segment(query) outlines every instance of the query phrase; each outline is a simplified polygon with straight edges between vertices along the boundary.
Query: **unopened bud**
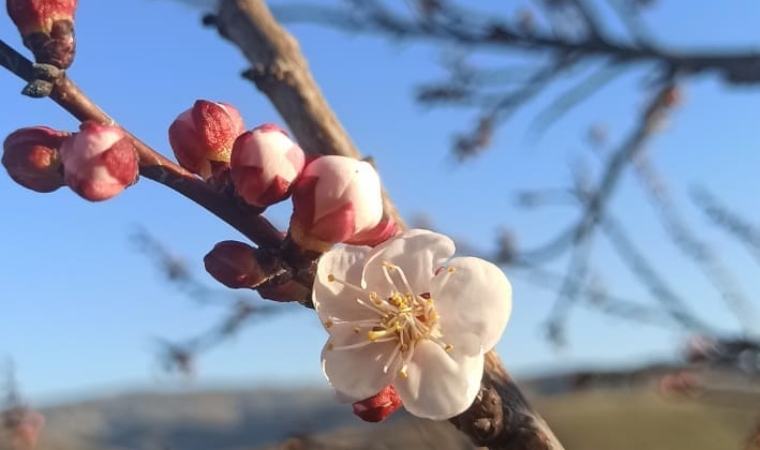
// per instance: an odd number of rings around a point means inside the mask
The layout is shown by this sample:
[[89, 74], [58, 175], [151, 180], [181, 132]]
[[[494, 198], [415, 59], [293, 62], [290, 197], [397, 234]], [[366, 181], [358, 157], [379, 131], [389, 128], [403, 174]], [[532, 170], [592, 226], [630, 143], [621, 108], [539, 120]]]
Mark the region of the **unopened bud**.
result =
[[198, 100], [191, 108], [179, 115], [171, 125], [168, 132], [170, 144], [179, 163], [183, 167], [207, 180], [213, 175], [215, 163], [220, 164], [229, 164], [233, 145], [237, 137], [241, 135], [245, 130], [244, 122], [237, 109], [231, 105], [226, 103]]
[[256, 286], [265, 280], [268, 274], [262, 268], [257, 258], [256, 249], [244, 243], [236, 241], [223, 241], [216, 244], [212, 250], [204, 257], [204, 263], [207, 272], [218, 281], [229, 288], [247, 288]]
[[94, 121], [85, 121], [80, 126], [80, 131], [66, 138], [60, 148], [61, 157], [64, 168], [64, 181], [71, 189], [85, 199], [92, 201], [100, 201], [112, 198], [137, 181], [139, 173], [137, 152], [132, 140], [123, 129], [117, 126], [100, 124]]
[[61, 167], [59, 148], [69, 133], [59, 131], [43, 126], [38, 126], [19, 129], [10, 134], [3, 143], [3, 150], [2, 163], [12, 179], [22, 186], [37, 192], [45, 193], [54, 191], [64, 185]]
[[305, 162], [305, 155], [299, 146], [289, 138], [286, 132], [274, 124], [264, 124], [239, 136], [234, 144], [231, 156], [231, 177], [238, 193], [246, 202], [252, 205], [264, 208], [285, 199], [290, 195], [292, 183], [302, 170]]
[[23, 39], [24, 45], [33, 52], [38, 63], [51, 64], [61, 69], [67, 69], [73, 61], [75, 50], [74, 27], [74, 14], [77, 7], [77, 0], [7, 0], [6, 6], [9, 16], [17, 27]]
[[394, 413], [402, 404], [401, 400], [393, 386], [389, 385], [379, 393], [367, 399], [353, 403], [353, 413], [365, 421], [370, 422], [380, 422], [384, 420]]
[[294, 184], [292, 201], [294, 208], [290, 223], [290, 235], [294, 242], [304, 249], [320, 252], [327, 251], [334, 243], [345, 242], [358, 245], [374, 245], [385, 240], [395, 234], [397, 227], [390, 219], [384, 218], [380, 179], [374, 168], [368, 163], [348, 157], [331, 155], [317, 158], [307, 164], [302, 174]]

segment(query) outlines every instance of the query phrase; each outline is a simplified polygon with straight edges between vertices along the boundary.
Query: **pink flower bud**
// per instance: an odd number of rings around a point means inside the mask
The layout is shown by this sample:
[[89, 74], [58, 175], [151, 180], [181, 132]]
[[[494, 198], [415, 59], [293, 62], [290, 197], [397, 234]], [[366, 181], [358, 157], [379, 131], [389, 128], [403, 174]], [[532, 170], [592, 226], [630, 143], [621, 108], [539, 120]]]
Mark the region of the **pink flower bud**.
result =
[[64, 181], [74, 191], [82, 197], [91, 201], [100, 201], [112, 198], [120, 193], [127, 187], [136, 182], [139, 174], [137, 153], [131, 138], [118, 126], [105, 125], [92, 121], [85, 121], [80, 126], [80, 131], [65, 139], [60, 148], [61, 157], [64, 168]]
[[367, 399], [353, 403], [353, 413], [365, 421], [370, 422], [381, 422], [394, 413], [402, 404], [401, 400], [393, 386], [389, 385], [379, 393]]
[[342, 156], [321, 156], [308, 163], [294, 184], [292, 197], [294, 208], [290, 223], [290, 235], [294, 242], [304, 249], [322, 252], [327, 251], [334, 243], [347, 242], [358, 245], [372, 245], [385, 240], [395, 234], [396, 228], [392, 221], [384, 219], [380, 180], [378, 174], [369, 163]]
[[169, 128], [169, 138], [170, 144], [180, 165], [207, 180], [213, 175], [213, 162], [217, 163], [228, 164], [235, 139], [245, 131], [244, 122], [237, 109], [226, 103], [198, 100], [192, 107], [178, 116]]
[[267, 273], [261, 268], [257, 259], [256, 249], [244, 243], [235, 241], [223, 241], [216, 244], [212, 250], [204, 257], [204, 262], [207, 272], [218, 281], [229, 288], [245, 288], [259, 285], [266, 277]]
[[77, 0], [7, 0], [6, 4], [8, 13], [22, 36], [24, 45], [34, 53], [37, 62], [51, 64], [63, 69], [68, 68], [72, 63], [75, 51], [74, 28], [74, 14], [77, 7]]
[[54, 191], [64, 185], [61, 167], [59, 148], [64, 140], [70, 133], [63, 132], [42, 126], [19, 129], [10, 134], [3, 143], [3, 150], [2, 163], [13, 180], [26, 188], [39, 192], [45, 193]]
[[305, 155], [299, 146], [290, 139], [285, 131], [273, 124], [264, 124], [240, 135], [234, 144], [231, 156], [231, 177], [239, 195], [249, 204], [263, 208], [284, 200], [290, 195], [291, 184], [303, 169], [305, 162]]

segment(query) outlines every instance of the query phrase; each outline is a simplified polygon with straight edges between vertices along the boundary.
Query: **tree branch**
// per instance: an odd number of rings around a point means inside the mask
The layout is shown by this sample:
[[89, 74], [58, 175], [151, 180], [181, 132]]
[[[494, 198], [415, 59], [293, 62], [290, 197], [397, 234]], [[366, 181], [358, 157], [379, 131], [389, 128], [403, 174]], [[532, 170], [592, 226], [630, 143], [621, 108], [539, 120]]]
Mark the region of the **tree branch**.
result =
[[[282, 239], [278, 230], [268, 221], [260, 215], [258, 210], [247, 207], [242, 203], [217, 191], [191, 173], [163, 156], [126, 130], [131, 137], [137, 150], [141, 175], [165, 185], [198, 204], [228, 223], [254, 242], [263, 246], [278, 247]], [[49, 97], [80, 121], [92, 120], [102, 123], [115, 124], [114, 120], [103, 111], [64, 73], [53, 84], [53, 90]], [[35, 71], [33, 63], [0, 39], [0, 65], [28, 83], [35, 79]]]
[[708, 244], [697, 237], [680, 214], [676, 204], [669, 195], [654, 167], [646, 156], [640, 155], [634, 162], [633, 166], [653, 208], [657, 212], [661, 222], [671, 240], [680, 251], [700, 268], [709, 282], [713, 285], [744, 330], [748, 332], [757, 328], [759, 321], [756, 309], [739, 287], [738, 283], [733, 274], [722, 262], [714, 250]]
[[[278, 24], [262, 0], [221, 0], [215, 21], [220, 33], [239, 47], [252, 66], [247, 75], [275, 106], [287, 122], [302, 147], [310, 154], [338, 154], [355, 157], [361, 156], [325, 100], [308, 70], [306, 62], [294, 38]], [[479, 445], [486, 445], [493, 450], [562, 450], [562, 446], [536, 411], [531, 408], [512, 379], [503, 367], [494, 352], [488, 352], [486, 360], [485, 372], [480, 394], [469, 410], [451, 421]], [[403, 224], [391, 202], [386, 196], [386, 212]]]
[[686, 301], [680, 296], [676, 294], [663, 277], [649, 263], [639, 250], [619, 223], [612, 218], [608, 216], [601, 223], [602, 230], [610, 241], [619, 255], [641, 282], [662, 305], [675, 321], [682, 325], [685, 330], [697, 332], [707, 335], [717, 335], [713, 329], [693, 314]]
[[710, 220], [715, 225], [723, 229], [731, 235], [747, 249], [755, 260], [758, 265], [760, 265], [760, 228], [750, 222], [744, 217], [728, 208], [704, 188], [700, 187], [693, 190], [691, 195], [693, 200]]
[[[431, 25], [429, 21], [415, 17], [406, 17], [386, 11], [381, 17], [372, 14], [374, 4], [383, 2], [376, 0], [367, 0], [363, 2], [351, 2], [352, 6], [361, 5], [360, 10], [353, 13], [344, 9], [295, 2], [277, 8], [277, 17], [286, 22], [306, 22], [317, 23], [348, 31], [391, 35], [408, 39], [424, 40], [489, 49], [518, 49], [549, 52], [555, 54], [570, 54], [582, 57], [602, 57], [631, 62], [653, 62], [665, 67], [672, 68], [683, 74], [696, 74], [704, 72], [712, 72], [721, 76], [725, 82], [735, 84], [760, 84], [760, 53], [752, 49], [743, 50], [731, 49], [673, 51], [647, 44], [628, 43], [592, 34], [582, 39], [571, 39], [537, 30], [530, 33], [521, 32], [518, 27], [505, 20], [488, 16], [473, 24], [472, 21], [439, 21]], [[456, 16], [477, 18], [481, 16], [473, 10], [458, 6]], [[449, 3], [441, 8], [453, 8]]]
[[[298, 42], [281, 27], [262, 1], [220, 1], [216, 24], [221, 35], [239, 47], [252, 66], [243, 75], [254, 82], [258, 89], [268, 97], [288, 125], [299, 144], [307, 154], [339, 155], [360, 158], [360, 153], [322, 95], [308, 68], [307, 62], [300, 52]], [[404, 221], [384, 191], [384, 206], [386, 214], [393, 218], [399, 226], [403, 227]], [[252, 18], [256, 18], [255, 25]]]

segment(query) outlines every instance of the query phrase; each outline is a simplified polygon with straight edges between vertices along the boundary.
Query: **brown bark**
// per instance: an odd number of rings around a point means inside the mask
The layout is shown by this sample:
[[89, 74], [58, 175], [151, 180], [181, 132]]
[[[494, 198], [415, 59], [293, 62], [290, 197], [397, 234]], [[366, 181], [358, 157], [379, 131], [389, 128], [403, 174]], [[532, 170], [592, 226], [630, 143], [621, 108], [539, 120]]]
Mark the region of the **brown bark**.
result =
[[[296, 139], [307, 154], [341, 155], [362, 158], [360, 153], [328, 104], [311, 74], [306, 60], [301, 53], [297, 40], [283, 29], [272, 15], [264, 1], [224, 0], [219, 3], [219, 9], [216, 21], [220, 34], [235, 44], [243, 53], [252, 66], [243, 75], [254, 82], [258, 89], [268, 97], [287, 124]], [[384, 190], [383, 192], [385, 212], [404, 228], [404, 221]]]
[[[297, 140], [307, 153], [343, 155], [360, 158], [360, 154], [322, 95], [294, 38], [281, 27], [262, 0], [221, 0], [215, 21], [220, 33], [240, 49], [251, 64], [251, 68], [245, 74], [270, 100], [287, 123]], [[480, 393], [471, 408], [451, 421], [477, 444], [496, 450], [559, 450], [564, 449], [546, 423], [529, 404], [494, 352], [486, 354], [486, 365]], [[386, 211], [403, 227], [403, 222], [391, 201], [385, 196]]]

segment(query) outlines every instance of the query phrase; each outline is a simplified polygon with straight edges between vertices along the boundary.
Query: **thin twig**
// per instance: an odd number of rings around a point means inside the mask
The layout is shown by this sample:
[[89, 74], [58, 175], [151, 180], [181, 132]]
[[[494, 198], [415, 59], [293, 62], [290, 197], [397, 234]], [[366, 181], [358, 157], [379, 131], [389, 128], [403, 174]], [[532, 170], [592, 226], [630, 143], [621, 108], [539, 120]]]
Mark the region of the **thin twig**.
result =
[[[141, 175], [167, 186], [203, 207], [234, 227], [253, 242], [263, 246], [278, 247], [282, 239], [280, 232], [268, 221], [251, 208], [245, 208], [241, 202], [237, 202], [217, 191], [191, 173], [163, 156], [130, 133], [138, 153]], [[117, 123], [96, 105], [76, 84], [63, 74], [55, 83], [50, 98], [80, 121], [93, 120], [101, 123], [114, 124]], [[0, 66], [4, 67], [20, 78], [28, 82], [34, 79], [33, 63], [0, 39]]]
[[708, 280], [713, 285], [737, 320], [746, 331], [757, 329], [758, 323], [757, 311], [741, 290], [732, 274], [708, 245], [697, 238], [680, 214], [676, 204], [669, 195], [649, 158], [644, 155], [639, 155], [633, 165], [643, 188], [644, 188], [653, 207], [657, 212], [664, 227], [675, 245], [687, 258], [695, 263], [702, 271]]
[[715, 225], [723, 229], [739, 241], [752, 256], [760, 266], [760, 226], [751, 223], [736, 212], [732, 211], [718, 200], [717, 198], [704, 188], [697, 188], [692, 191], [691, 195], [693, 200], [710, 220]]
[[678, 296], [663, 278], [649, 263], [618, 222], [608, 215], [601, 224], [601, 228], [625, 263], [656, 299], [660, 302], [675, 321], [683, 326], [685, 330], [696, 332], [707, 335], [717, 335], [712, 328], [702, 321], [692, 312], [687, 303], [682, 297]]

